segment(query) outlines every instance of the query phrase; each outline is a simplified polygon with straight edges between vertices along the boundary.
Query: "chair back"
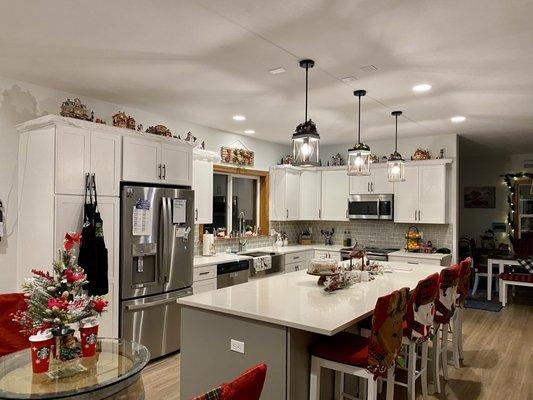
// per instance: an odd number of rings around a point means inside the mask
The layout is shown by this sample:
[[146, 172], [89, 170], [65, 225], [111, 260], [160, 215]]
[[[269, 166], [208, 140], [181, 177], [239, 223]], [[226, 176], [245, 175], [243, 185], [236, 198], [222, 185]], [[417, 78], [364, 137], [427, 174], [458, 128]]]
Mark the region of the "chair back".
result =
[[472, 269], [472, 257], [468, 257], [461, 261], [459, 265], [458, 278], [457, 293], [457, 297], [456, 306], [463, 308], [469, 291], [471, 273]]
[[405, 326], [403, 334], [410, 340], [420, 343], [429, 339], [435, 315], [435, 302], [437, 298], [439, 286], [439, 274], [435, 273], [417, 283], [416, 287], [409, 297], [406, 311]]
[[395, 362], [401, 346], [403, 325], [408, 298], [409, 288], [402, 288], [378, 299], [375, 308], [372, 321], [371, 335], [369, 340], [368, 357], [368, 364], [367, 369], [376, 376], [386, 376], [387, 371]]
[[441, 270], [439, 281], [439, 293], [436, 305], [435, 322], [442, 324], [448, 324], [454, 313], [457, 296], [457, 290], [459, 271], [459, 267], [457, 264], [450, 267], [445, 268]]
[[0, 294], [0, 357], [29, 347], [29, 342], [27, 337], [20, 333], [21, 327], [18, 323], [12, 321], [12, 314], [20, 310], [26, 310], [27, 306], [24, 295], [21, 293]]

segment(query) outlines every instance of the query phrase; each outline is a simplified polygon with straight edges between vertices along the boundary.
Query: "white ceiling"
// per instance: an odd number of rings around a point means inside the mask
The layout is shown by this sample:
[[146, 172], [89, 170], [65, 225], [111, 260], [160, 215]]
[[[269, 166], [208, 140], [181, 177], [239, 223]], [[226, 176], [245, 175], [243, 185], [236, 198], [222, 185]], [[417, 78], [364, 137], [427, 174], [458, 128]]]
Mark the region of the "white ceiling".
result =
[[[421, 136], [459, 133], [480, 144], [491, 147], [504, 146], [509, 153], [522, 153], [533, 150], [533, 1], [470, 0], [466, 1], [386, 0], [219, 0], [85, 1], [48, 0], [27, 2], [1, 1], [0, 6], [0, 75], [127, 105], [236, 133], [242, 133], [244, 129], [255, 129], [257, 137], [286, 144], [295, 126], [304, 119], [304, 71], [298, 67], [298, 58], [314, 58], [317, 65], [310, 73], [310, 116], [316, 123], [324, 144], [345, 143], [355, 141], [356, 105], [352, 90], [364, 88], [369, 92], [363, 103], [363, 141], [393, 136], [393, 121], [390, 110], [404, 110], [399, 136]], [[417, 83], [430, 83], [434, 87], [429, 93], [415, 94], [410, 88]], [[463, 124], [451, 124], [449, 117], [463, 114], [468, 118]], [[288, 72], [272, 76], [267, 70], [283, 66]], [[339, 80], [353, 75], [359, 79], [349, 86]], [[246, 115], [247, 122], [234, 122], [231, 117], [236, 114]], [[363, 72], [360, 67], [372, 64], [379, 68], [373, 72]]]

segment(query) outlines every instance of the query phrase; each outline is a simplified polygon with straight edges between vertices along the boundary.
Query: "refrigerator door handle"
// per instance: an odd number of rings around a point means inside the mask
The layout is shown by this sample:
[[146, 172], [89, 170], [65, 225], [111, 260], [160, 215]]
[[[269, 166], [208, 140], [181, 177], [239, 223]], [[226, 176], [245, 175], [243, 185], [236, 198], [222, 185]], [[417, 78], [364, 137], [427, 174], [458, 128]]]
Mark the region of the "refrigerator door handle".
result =
[[179, 297], [174, 297], [174, 298], [159, 300], [151, 302], [139, 304], [125, 306], [125, 310], [128, 311], [136, 311], [152, 307], [165, 305], [172, 304], [176, 303], [176, 299]]
[[170, 258], [169, 254], [168, 243], [170, 235], [170, 228], [169, 230], [170, 222], [169, 214], [170, 208], [169, 204], [171, 199], [167, 197], [162, 197], [161, 220], [161, 235], [162, 251], [161, 264], [162, 268], [160, 270], [162, 283], [167, 283], [169, 279]]

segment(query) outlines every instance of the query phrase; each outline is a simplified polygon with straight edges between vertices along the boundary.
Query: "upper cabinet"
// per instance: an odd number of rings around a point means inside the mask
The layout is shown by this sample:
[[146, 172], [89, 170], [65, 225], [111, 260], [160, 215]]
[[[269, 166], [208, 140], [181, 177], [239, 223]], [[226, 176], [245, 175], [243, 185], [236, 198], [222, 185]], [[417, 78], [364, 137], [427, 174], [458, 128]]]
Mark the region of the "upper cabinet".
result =
[[335, 221], [343, 221], [347, 220], [347, 206], [349, 187], [349, 181], [346, 168], [329, 170], [327, 169], [322, 170], [321, 197], [321, 219]]
[[195, 223], [200, 224], [211, 224], [213, 220], [213, 168], [214, 162], [220, 162], [220, 156], [216, 153], [195, 148], [193, 156], [193, 174], [192, 187], [195, 193]]
[[124, 181], [173, 184], [177, 185], [190, 186], [192, 181], [192, 153], [188, 144], [178, 142], [170, 144], [143, 138], [124, 137], [123, 142], [123, 172], [122, 176]]
[[447, 172], [446, 161], [433, 164], [417, 165], [415, 163], [405, 166], [406, 181], [395, 183], [394, 198], [394, 221], [404, 223], [429, 223], [442, 224], [447, 223]]
[[372, 166], [370, 175], [366, 176], [349, 176], [349, 193], [354, 195], [365, 194], [392, 194], [394, 191], [393, 183], [388, 181], [387, 169], [386, 164], [382, 165], [378, 164]]
[[321, 171], [315, 170], [305, 170], [301, 172], [300, 179], [300, 219], [305, 220], [313, 220], [321, 218]]
[[300, 171], [291, 167], [276, 167], [270, 169], [270, 219], [275, 221], [296, 220], [300, 218]]
[[118, 196], [120, 179], [120, 160], [121, 152], [120, 143], [121, 137], [74, 127], [57, 125], [55, 135], [56, 145], [55, 168], [55, 194], [83, 194], [85, 189], [85, 177], [86, 173], [95, 174], [98, 194], [104, 196]]

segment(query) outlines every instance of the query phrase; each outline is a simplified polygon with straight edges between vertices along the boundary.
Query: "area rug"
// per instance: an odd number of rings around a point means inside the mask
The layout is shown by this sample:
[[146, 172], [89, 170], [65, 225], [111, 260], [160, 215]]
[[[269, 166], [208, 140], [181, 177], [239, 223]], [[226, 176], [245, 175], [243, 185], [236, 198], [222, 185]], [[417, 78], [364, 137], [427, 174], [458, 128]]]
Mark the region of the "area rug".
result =
[[468, 298], [466, 301], [466, 308], [473, 309], [483, 310], [485, 311], [498, 312], [503, 308], [501, 304], [502, 303], [483, 300], [481, 300]]

